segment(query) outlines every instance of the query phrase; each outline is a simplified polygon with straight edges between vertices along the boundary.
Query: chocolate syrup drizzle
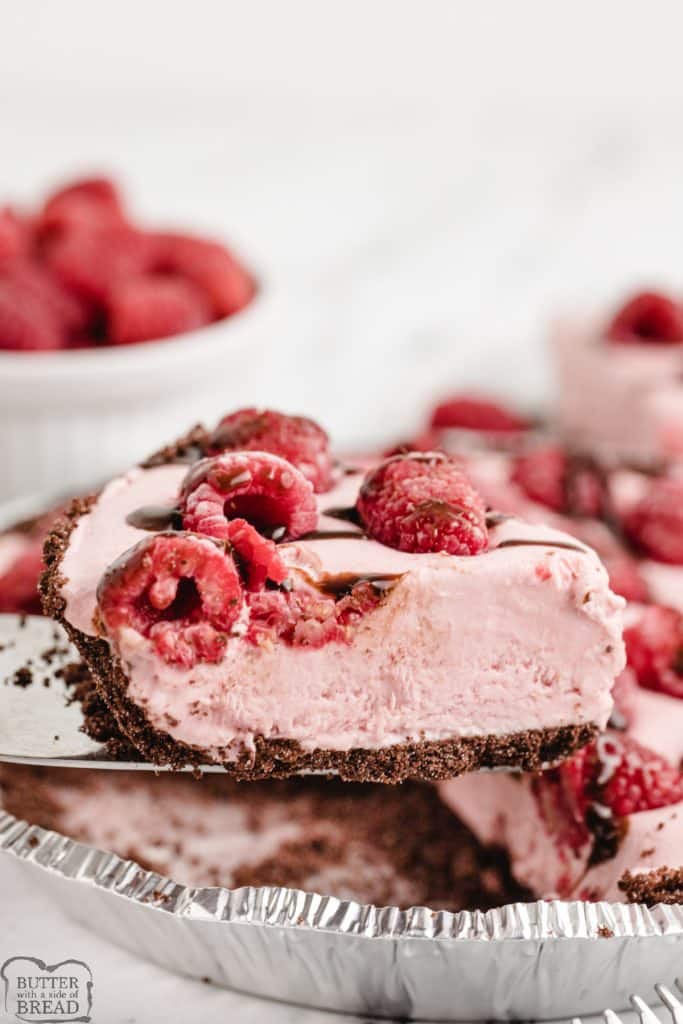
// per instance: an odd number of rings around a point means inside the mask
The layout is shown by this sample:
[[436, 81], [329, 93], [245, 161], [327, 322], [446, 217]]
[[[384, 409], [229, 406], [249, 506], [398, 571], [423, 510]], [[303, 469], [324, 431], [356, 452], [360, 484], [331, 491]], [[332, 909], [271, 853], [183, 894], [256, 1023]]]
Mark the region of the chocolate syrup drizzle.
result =
[[307, 577], [307, 582], [322, 594], [333, 597], [337, 600], [351, 593], [355, 586], [362, 583], [369, 583], [381, 596], [387, 593], [397, 584], [404, 574], [400, 573], [388, 574], [356, 574], [348, 572], [334, 574], [326, 574], [316, 579]]
[[126, 523], [138, 529], [156, 532], [170, 530], [182, 530], [182, 516], [178, 508], [160, 505], [150, 505], [140, 507], [130, 512], [126, 517]]
[[336, 507], [331, 507], [323, 510], [321, 515], [332, 518], [351, 523], [362, 529], [360, 517], [356, 506]]
[[[176, 506], [149, 505], [135, 509], [126, 516], [126, 522], [135, 528], [155, 532], [166, 530], [183, 530], [181, 511]], [[356, 506], [324, 508], [322, 514], [327, 517], [337, 519], [357, 526], [359, 531], [345, 530], [313, 530], [299, 539], [303, 541], [316, 541], [366, 538]], [[509, 547], [526, 546], [537, 546], [551, 548], [560, 548], [585, 553], [585, 548], [578, 544], [554, 540], [522, 539], [510, 538], [500, 542], [493, 550]], [[487, 528], [491, 528], [513, 518], [507, 514], [488, 511], [486, 521]], [[276, 543], [284, 543], [284, 527], [270, 527], [266, 530], [262, 528], [260, 532]]]
[[494, 550], [508, 547], [525, 546], [535, 546], [553, 548], [560, 548], [574, 551], [582, 553], [586, 553], [586, 548], [573, 543], [554, 540], [526, 539], [520, 539], [510, 538], [501, 542]]
[[356, 532], [349, 530], [316, 530], [308, 533], [299, 539], [303, 541], [329, 540], [338, 539], [350, 539], [361, 540], [366, 539], [366, 534], [362, 532]]

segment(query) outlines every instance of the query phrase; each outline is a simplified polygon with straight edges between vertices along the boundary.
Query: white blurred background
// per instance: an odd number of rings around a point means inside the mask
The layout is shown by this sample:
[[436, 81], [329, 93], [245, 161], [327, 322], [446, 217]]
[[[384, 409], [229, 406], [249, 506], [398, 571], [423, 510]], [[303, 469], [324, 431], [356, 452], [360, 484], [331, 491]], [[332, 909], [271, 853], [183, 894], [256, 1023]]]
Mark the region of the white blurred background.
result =
[[[683, 284], [683, 7], [679, 0], [557, 0], [344, 0], [266, 0], [178, 3], [23, 0], [3, 7], [0, 25], [1, 197], [32, 200], [57, 181], [86, 170], [112, 171], [128, 187], [135, 209], [145, 218], [210, 229], [246, 252], [273, 285], [280, 306], [257, 390], [243, 397], [317, 415], [345, 446], [401, 434], [415, 426], [434, 397], [460, 385], [505, 392], [534, 404], [552, 395], [542, 331], [549, 313], [571, 302], [616, 301], [624, 289], [639, 283]], [[190, 395], [182, 419], [195, 417]]]

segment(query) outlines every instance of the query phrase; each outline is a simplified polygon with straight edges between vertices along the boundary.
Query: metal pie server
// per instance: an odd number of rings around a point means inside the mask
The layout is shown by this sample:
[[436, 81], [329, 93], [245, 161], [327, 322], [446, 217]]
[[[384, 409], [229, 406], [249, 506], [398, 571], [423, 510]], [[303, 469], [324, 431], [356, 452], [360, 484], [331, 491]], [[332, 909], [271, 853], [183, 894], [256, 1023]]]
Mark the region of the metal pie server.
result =
[[[112, 760], [103, 745], [92, 740], [81, 731], [83, 720], [80, 703], [73, 701], [68, 683], [69, 667], [80, 662], [81, 658], [61, 627], [46, 617], [1, 614], [0, 619], [0, 761], [41, 766], [100, 768], [104, 769], [161, 771], [166, 769], [147, 762]], [[201, 772], [223, 772], [221, 765], [201, 766]]]

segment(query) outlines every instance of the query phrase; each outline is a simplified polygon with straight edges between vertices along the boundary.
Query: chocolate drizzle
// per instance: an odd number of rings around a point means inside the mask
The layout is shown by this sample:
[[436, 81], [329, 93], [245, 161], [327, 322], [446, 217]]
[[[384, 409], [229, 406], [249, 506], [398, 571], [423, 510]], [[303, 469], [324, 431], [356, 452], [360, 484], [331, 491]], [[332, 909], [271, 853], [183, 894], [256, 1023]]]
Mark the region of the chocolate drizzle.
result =
[[137, 529], [146, 530], [153, 532], [182, 529], [182, 516], [178, 508], [160, 505], [149, 505], [140, 507], [130, 512], [126, 517], [126, 522]]
[[332, 596], [337, 600], [349, 594], [359, 584], [368, 583], [379, 593], [383, 595], [393, 589], [402, 577], [403, 573], [385, 574], [357, 574], [346, 572], [335, 574], [326, 574], [314, 580], [308, 580], [321, 594]]
[[345, 507], [332, 507], [322, 510], [322, 515], [327, 517], [336, 519], [354, 524], [360, 528], [362, 526], [356, 505]]
[[497, 550], [501, 548], [523, 546], [537, 546], [551, 548], [558, 548], [570, 550], [586, 554], [586, 548], [573, 543], [554, 540], [526, 539], [522, 539], [510, 538], [503, 541], [492, 550]]
[[338, 539], [348, 539], [363, 540], [366, 536], [364, 533], [347, 530], [315, 530], [304, 535], [300, 540], [305, 541], [329, 540]]
[[496, 526], [500, 525], [504, 522], [514, 518], [514, 517], [508, 514], [491, 510], [487, 510], [486, 517], [486, 526], [488, 530]]

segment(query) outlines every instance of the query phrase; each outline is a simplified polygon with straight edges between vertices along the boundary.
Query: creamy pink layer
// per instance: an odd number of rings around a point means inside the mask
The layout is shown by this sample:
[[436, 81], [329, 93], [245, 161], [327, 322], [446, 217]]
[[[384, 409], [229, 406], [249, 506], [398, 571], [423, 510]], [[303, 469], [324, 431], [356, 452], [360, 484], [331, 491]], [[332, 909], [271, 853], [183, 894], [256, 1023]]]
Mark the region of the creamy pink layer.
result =
[[119, 785], [118, 773], [107, 773], [109, 778], [91, 778], [81, 791], [54, 783], [55, 794], [63, 808], [59, 828], [68, 835], [76, 836], [101, 849], [112, 849], [124, 856], [132, 856], [185, 884], [204, 884], [220, 869], [223, 884], [231, 885], [231, 873], [240, 865], [259, 862], [273, 856], [283, 843], [298, 840], [303, 834], [302, 824], [289, 820], [286, 806], [278, 807], [276, 801], [259, 815], [259, 828], [255, 828], [248, 804], [222, 800], [197, 792], [196, 799], [190, 800], [186, 791], [180, 792], [176, 801], [168, 790], [162, 790], [161, 799], [155, 793], [155, 788], [143, 779]]
[[[683, 566], [661, 562], [646, 558], [639, 561], [640, 572], [650, 592], [651, 598], [654, 602], [671, 607], [683, 612]], [[619, 470], [610, 474], [610, 495], [615, 508], [620, 516], [624, 516], [646, 493], [651, 481], [646, 474], [630, 470]]]
[[483, 844], [501, 846], [508, 852], [513, 876], [540, 898], [598, 899], [616, 901], [624, 898], [617, 884], [625, 871], [640, 872], [663, 866], [677, 868], [683, 864], [683, 803], [630, 815], [627, 820], [627, 830], [616, 855], [603, 863], [589, 867], [590, 843], [575, 853], [552, 834], [540, 812], [529, 776], [495, 772], [473, 776], [464, 776], [438, 784], [439, 794], [443, 800], [474, 833]]
[[[357, 528], [324, 515], [325, 509], [353, 506], [362, 475], [346, 476], [334, 491], [319, 497], [320, 529], [348, 530], [349, 537], [286, 544], [280, 548], [294, 579], [321, 580], [340, 573], [401, 576], [380, 606], [362, 619], [348, 644], [331, 642], [318, 650], [277, 643], [257, 648], [235, 635], [220, 663], [184, 670], [161, 662], [146, 639], [125, 628], [117, 639], [117, 650], [128, 671], [130, 699], [143, 706], [152, 724], [182, 741], [224, 759], [253, 744], [255, 735], [295, 739], [305, 748], [375, 748], [399, 743], [511, 732], [588, 722], [604, 725], [611, 709], [610, 689], [625, 660], [621, 638], [623, 601], [609, 591], [606, 574], [595, 553], [554, 530], [509, 519], [490, 530], [491, 551], [475, 557], [403, 553], [364, 538]], [[145, 471], [135, 470], [108, 485], [90, 513], [79, 520], [63, 562], [67, 619], [81, 631], [92, 634], [97, 583], [108, 564], [147, 534], [126, 524], [126, 514], [142, 505], [172, 503], [186, 467], [170, 466]]]
[[613, 344], [603, 338], [604, 324], [597, 319], [577, 320], [564, 319], [554, 326], [551, 341], [558, 382], [557, 418], [560, 430], [568, 442], [583, 449], [618, 458], [651, 458], [667, 454], [680, 455], [683, 451], [683, 345]]
[[308, 891], [374, 903], [391, 891], [391, 901], [405, 907], [417, 902], [415, 882], [407, 875], [398, 874], [383, 852], [361, 839], [354, 841], [343, 824], [319, 818], [313, 801], [304, 794], [283, 793], [275, 789], [271, 800], [264, 800], [261, 790], [257, 814], [247, 798], [248, 786], [243, 796], [212, 792], [199, 781], [190, 792], [187, 785], [169, 785], [177, 780], [160, 780], [143, 773], [114, 772], [93, 772], [77, 787], [56, 777], [40, 781], [41, 795], [46, 795], [61, 809], [55, 828], [79, 841], [137, 861], [147, 868], [184, 885], [235, 887], [237, 869], [255, 866], [278, 855], [283, 846], [292, 843], [313, 844], [317, 835], [336, 843], [344, 854], [312, 868], [296, 883]]

